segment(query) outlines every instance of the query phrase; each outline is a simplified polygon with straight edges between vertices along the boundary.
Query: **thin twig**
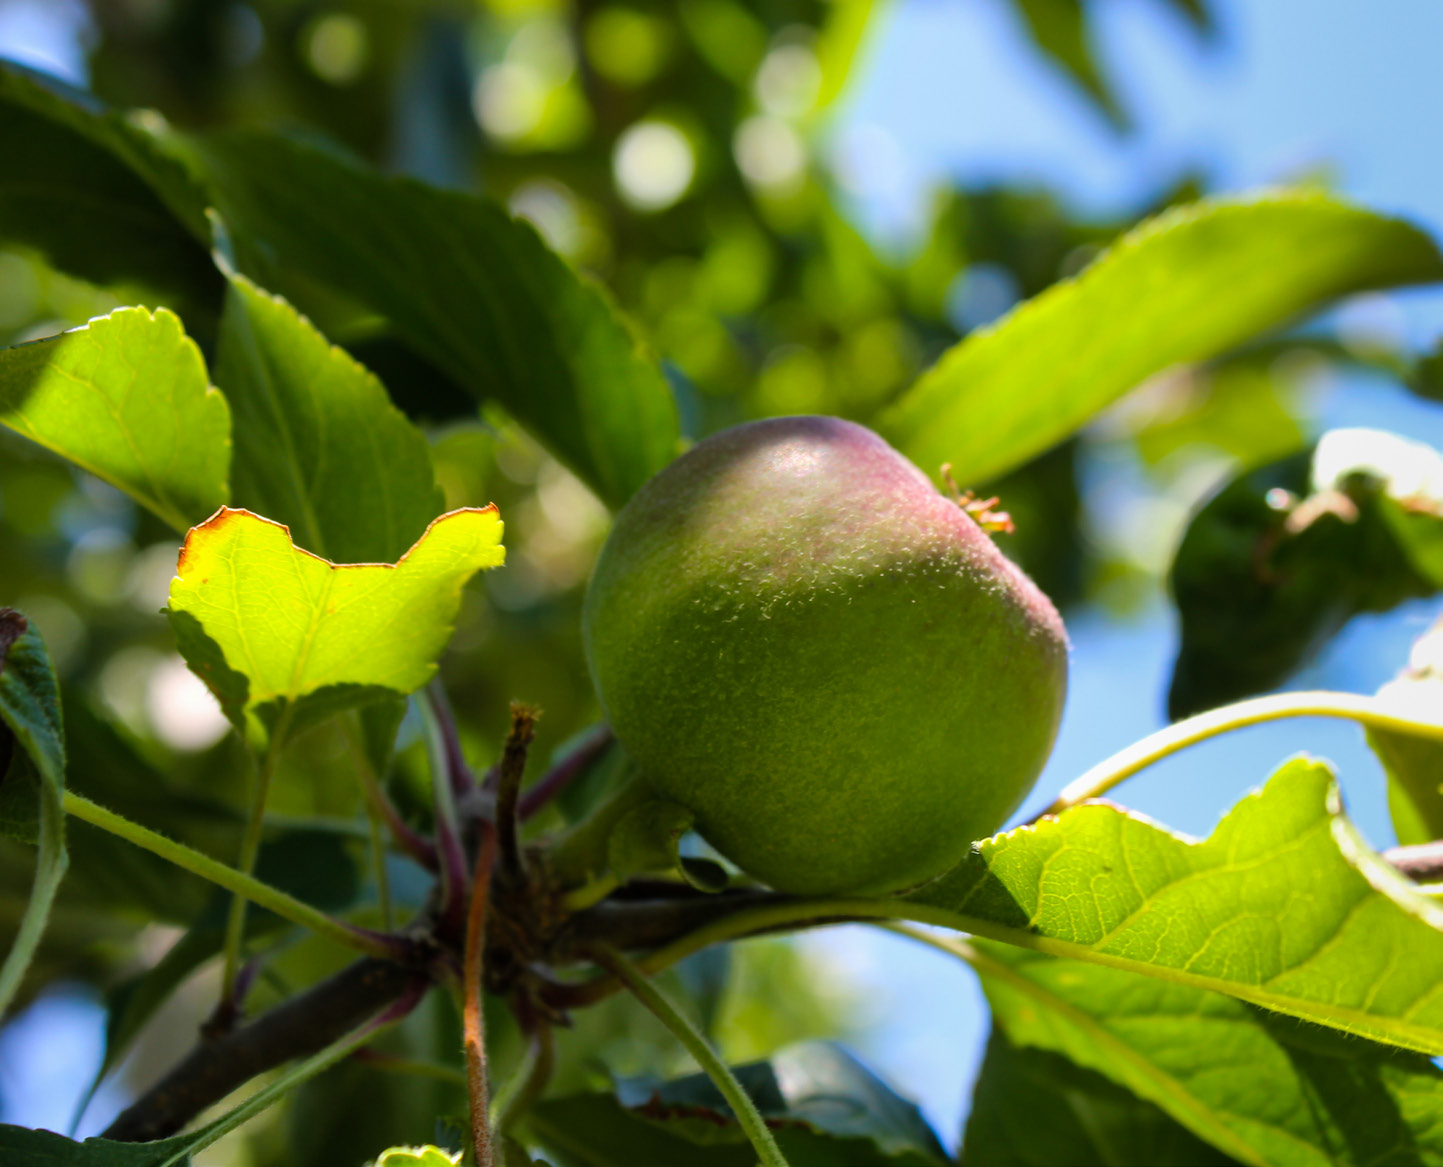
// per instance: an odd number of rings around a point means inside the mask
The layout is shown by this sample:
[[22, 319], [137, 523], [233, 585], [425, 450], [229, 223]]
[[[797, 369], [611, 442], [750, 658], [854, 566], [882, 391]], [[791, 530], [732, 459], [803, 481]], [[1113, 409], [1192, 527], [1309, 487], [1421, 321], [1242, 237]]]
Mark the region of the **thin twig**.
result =
[[531, 743], [534, 739], [539, 710], [518, 702], [512, 702], [510, 708], [510, 726], [500, 762], [496, 807], [496, 830], [501, 869], [510, 880], [519, 882], [524, 874], [524, 864], [520, 845], [518, 812], [521, 786]]
[[492, 868], [496, 849], [496, 833], [484, 824], [472, 883], [464, 952], [464, 996], [463, 1025], [472, 1139], [476, 1167], [494, 1167], [494, 1156], [488, 1117], [488, 1093], [483, 1004], [484, 947]]

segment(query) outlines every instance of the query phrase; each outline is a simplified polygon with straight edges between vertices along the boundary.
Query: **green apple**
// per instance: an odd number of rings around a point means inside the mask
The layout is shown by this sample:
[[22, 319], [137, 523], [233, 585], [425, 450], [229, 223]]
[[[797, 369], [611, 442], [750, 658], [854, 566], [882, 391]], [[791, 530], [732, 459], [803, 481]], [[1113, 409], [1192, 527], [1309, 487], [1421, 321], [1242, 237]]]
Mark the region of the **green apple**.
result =
[[919, 885], [955, 865], [978, 839], [994, 833], [1032, 787], [1051, 749], [1066, 696], [1067, 652], [1063, 622], [1047, 597], [1003, 555], [967, 512], [875, 433], [840, 419], [804, 415], [743, 424], [703, 441], [648, 482], [619, 514], [589, 584], [583, 616], [587, 659], [606, 715], [648, 787], [694, 812], [701, 835], [740, 868], [776, 889], [797, 894], [887, 893]]

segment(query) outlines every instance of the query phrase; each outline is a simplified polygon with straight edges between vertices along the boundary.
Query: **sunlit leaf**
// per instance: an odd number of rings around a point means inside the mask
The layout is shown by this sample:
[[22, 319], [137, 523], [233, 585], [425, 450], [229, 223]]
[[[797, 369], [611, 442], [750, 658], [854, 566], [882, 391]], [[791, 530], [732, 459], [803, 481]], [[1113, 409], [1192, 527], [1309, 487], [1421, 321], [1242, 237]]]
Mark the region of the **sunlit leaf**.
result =
[[[737, 1077], [772, 1128], [780, 1148], [792, 1167], [938, 1167], [951, 1161], [914, 1104], [906, 1102], [837, 1045], [808, 1042], [779, 1052], [769, 1061], [736, 1067]], [[559, 1164], [598, 1167], [752, 1167], [757, 1156], [710, 1079], [701, 1074], [666, 1083], [644, 1080], [620, 1081], [616, 1094], [590, 1094], [546, 1100], [528, 1112], [527, 1128]]]
[[209, 258], [204, 195], [156, 136], [157, 114], [113, 112], [91, 95], [10, 62], [0, 62], [0, 155], [8, 160], [0, 175], [0, 240], [36, 248], [56, 267], [94, 283], [135, 283], [185, 302], [210, 303], [219, 291], [220, 280]]
[[1062, 1162], [1071, 1167], [1225, 1167], [1235, 1161], [1203, 1142], [1161, 1110], [1096, 1073], [1051, 1053], [1018, 1046], [995, 1025], [972, 1098], [961, 1154], [968, 1167], [1051, 1167]]
[[270, 295], [242, 276], [233, 276], [222, 320], [216, 378], [231, 404], [235, 447], [231, 497], [236, 504], [286, 524], [299, 544], [336, 563], [393, 562], [413, 544], [430, 521], [445, 508], [425, 436], [398, 411], [377, 379], [340, 349], [334, 347], [284, 300]]
[[1443, 279], [1443, 258], [1430, 238], [1416, 228], [1314, 193], [1280, 193], [1240, 200], [1210, 200], [1166, 213], [1131, 232], [1075, 279], [1060, 283], [951, 349], [875, 422], [884, 435], [930, 474], [947, 461], [960, 481], [978, 483], [1008, 470], [1071, 434], [1128, 390], [1171, 365], [1208, 359], [1344, 294]]
[[195, 343], [186, 336], [176, 315], [164, 309], [123, 308], [84, 326], [41, 341], [0, 350], [0, 423], [57, 453], [122, 490], [181, 532], [226, 502], [230, 447], [230, 417], [225, 398], [209, 386], [204, 361]]
[[196, 146], [214, 198], [230, 230], [240, 269], [266, 287], [290, 293], [298, 275], [329, 286], [387, 318], [398, 335], [478, 398], [500, 403], [609, 503], [619, 504], [677, 453], [678, 425], [675, 407], [661, 370], [641, 350], [603, 292], [547, 249], [533, 228], [484, 198], [379, 175], [329, 152], [272, 135], [234, 134], [205, 139]]
[[933, 909], [919, 918], [1055, 955], [1074, 957], [1196, 988], [1215, 990], [1276, 1011], [1388, 1044], [1435, 1055], [1443, 1054], [1443, 910], [1368, 849], [1344, 814], [1331, 770], [1325, 763], [1300, 757], [1281, 766], [1263, 789], [1239, 801], [1206, 841], [1194, 842], [1108, 803], [1089, 803], [985, 841], [956, 869], [907, 899]]
[[[1370, 728], [1367, 739], [1388, 773], [1390, 807], [1399, 844], [1413, 845], [1443, 838], [1443, 743]], [[1443, 717], [1443, 625], [1436, 624], [1413, 645], [1408, 666], [1395, 679], [1381, 687], [1378, 695], [1412, 716], [1433, 720]]]
[[850, 78], [855, 75], [854, 67], [859, 56], [871, 37], [875, 37], [879, 25], [890, 7], [889, 0], [840, 0], [828, 6], [825, 21], [817, 39], [816, 52], [821, 71], [821, 82], [814, 106], [819, 111], [825, 110], [842, 94]]
[[1013, 1044], [1049, 1050], [1102, 1075], [1166, 1112], [1173, 1120], [1241, 1163], [1276, 1166], [1327, 1163], [1347, 1167], [1390, 1161], [1390, 1154], [1415, 1162], [1443, 1159], [1443, 1072], [1426, 1057], [1292, 1020], [1223, 995], [1083, 962], [1059, 959], [1007, 946], [976, 941], [973, 958], [997, 1023]]
[[1425, 445], [1372, 429], [1331, 430], [1311, 450], [1241, 475], [1210, 500], [1191, 521], [1175, 557], [1169, 578], [1182, 629], [1169, 697], [1169, 712], [1176, 718], [1263, 691], [1282, 682], [1358, 612], [1388, 610], [1408, 598], [1428, 594], [1443, 586], [1443, 457]]
[[[35, 875], [23, 916], [11, 946], [0, 967], [0, 1017], [4, 1014], [16, 993], [43, 934], [54, 898], [67, 864], [65, 840], [65, 815], [62, 805], [65, 776], [65, 754], [58, 688], [44, 642], [20, 612], [0, 607], [0, 739], [4, 739], [6, 753], [23, 752], [37, 780], [30, 784], [38, 801], [36, 840], [38, 847]], [[0, 778], [10, 782], [16, 772], [13, 763]]]
[[245, 511], [226, 508], [190, 532], [182, 549], [168, 609], [185, 659], [211, 688], [234, 723], [243, 724], [246, 714], [256, 713], [272, 726], [285, 717], [292, 726], [363, 702], [410, 693], [427, 682], [451, 633], [464, 585], [477, 571], [503, 563], [502, 524], [494, 507], [456, 510], [437, 519], [396, 564], [333, 564], [295, 546], [285, 526]]
[[455, 1167], [461, 1160], [460, 1152], [451, 1153], [434, 1146], [429, 1146], [391, 1148], [382, 1153], [375, 1161], [374, 1167]]

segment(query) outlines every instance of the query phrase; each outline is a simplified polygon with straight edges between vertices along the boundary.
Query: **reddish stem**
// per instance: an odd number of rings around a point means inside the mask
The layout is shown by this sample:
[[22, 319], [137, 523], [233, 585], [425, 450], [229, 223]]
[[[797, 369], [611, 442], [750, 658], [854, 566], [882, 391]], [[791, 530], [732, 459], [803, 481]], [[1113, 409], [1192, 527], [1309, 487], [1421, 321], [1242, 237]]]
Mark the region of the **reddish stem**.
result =
[[522, 821], [527, 821], [547, 805], [598, 758], [614, 739], [609, 726], [601, 725], [578, 747], [526, 790], [521, 797], [518, 814]]
[[433, 710], [444, 742], [448, 773], [452, 789], [458, 798], [463, 797], [476, 787], [475, 775], [466, 761], [460, 743], [456, 721], [445, 690], [437, 678], [431, 682], [428, 688]]
[[472, 884], [464, 951], [464, 994], [463, 1027], [473, 1146], [476, 1167], [494, 1167], [494, 1156], [488, 1120], [488, 1087], [484, 1037], [483, 994], [483, 962], [486, 920], [496, 839], [495, 831], [484, 823]]
[[405, 822], [397, 808], [373, 777], [368, 773], [365, 785], [365, 795], [369, 803], [380, 816], [397, 845], [425, 868], [433, 873], [438, 870], [439, 862], [435, 845], [429, 840]]

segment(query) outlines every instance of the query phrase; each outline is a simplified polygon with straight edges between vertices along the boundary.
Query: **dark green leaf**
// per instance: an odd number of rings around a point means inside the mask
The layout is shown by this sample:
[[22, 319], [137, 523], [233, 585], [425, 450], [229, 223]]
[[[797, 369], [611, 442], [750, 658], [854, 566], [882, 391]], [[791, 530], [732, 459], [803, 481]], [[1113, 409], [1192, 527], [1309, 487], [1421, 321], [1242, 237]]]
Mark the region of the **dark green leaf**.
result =
[[135, 283], [162, 294], [180, 305], [214, 303], [221, 283], [209, 257], [204, 195], [177, 161], [168, 154], [155, 130], [157, 114], [111, 112], [93, 97], [13, 63], [0, 62], [0, 154], [7, 162], [0, 176], [0, 240], [36, 248], [56, 267], [96, 284]]
[[181, 1136], [159, 1142], [136, 1144], [93, 1138], [80, 1143], [51, 1132], [0, 1124], [0, 1161], [7, 1167], [188, 1167], [192, 1160], [184, 1149], [192, 1140], [190, 1136]]
[[340, 349], [334, 347], [284, 300], [266, 293], [242, 276], [233, 276], [222, 319], [216, 377], [231, 404], [235, 449], [232, 478], [234, 504], [288, 525], [297, 544], [335, 563], [391, 563], [400, 558], [445, 508], [426, 439], [391, 402], [379, 381]]
[[678, 422], [668, 386], [657, 365], [643, 354], [604, 294], [546, 248], [532, 228], [483, 198], [381, 176], [331, 153], [276, 136], [234, 133], [197, 142], [197, 153], [233, 238], [239, 267], [264, 286], [292, 293], [298, 275], [332, 287], [387, 318], [399, 336], [480, 399], [499, 402], [606, 500], [617, 506], [677, 452]]
[[62, 456], [122, 490], [181, 532], [225, 504], [230, 460], [230, 415], [225, 398], [209, 386], [203, 357], [174, 314], [164, 309], [123, 308], [81, 327], [41, 341], [0, 350], [0, 423]]
[[0, 836], [31, 845], [38, 844], [40, 779], [33, 763], [24, 751], [13, 751], [11, 758], [5, 759], [6, 749], [13, 749], [14, 739], [7, 726], [0, 724]]
[[[737, 1067], [737, 1077], [764, 1115], [791, 1167], [938, 1167], [951, 1161], [915, 1106], [901, 1098], [838, 1046], [810, 1042], [777, 1053], [770, 1061]], [[666, 1083], [637, 1080], [619, 1083], [617, 1094], [582, 1095], [545, 1101], [530, 1110], [526, 1124], [537, 1140], [563, 1164], [593, 1167], [671, 1167], [683, 1163], [697, 1167], [752, 1167], [756, 1155], [714, 1085], [702, 1074]]]
[[1411, 597], [1428, 594], [1443, 586], [1443, 499], [1429, 497], [1442, 481], [1443, 461], [1431, 448], [1375, 430], [1332, 430], [1310, 450], [1240, 476], [1206, 504], [1191, 522], [1174, 559], [1170, 582], [1182, 629], [1169, 698], [1170, 715], [1180, 717], [1277, 686], [1358, 612], [1386, 610]]
[[1128, 118], [1118, 103], [1099, 67], [1089, 43], [1087, 22], [1081, 0], [1014, 0], [1026, 23], [1033, 42], [1071, 76], [1117, 129], [1127, 127]]
[[389, 772], [398, 732], [407, 712], [407, 701], [401, 697], [372, 703], [359, 710], [363, 751], [367, 762], [378, 780], [384, 780]]
[[1098, 1075], [1055, 1054], [1016, 1046], [994, 1025], [973, 1097], [960, 1158], [965, 1167], [1136, 1167], [1223, 1167], [1234, 1162], [1171, 1119], [1165, 1112]]
[[1240, 800], [1205, 841], [1191, 841], [1109, 803], [1088, 803], [982, 842], [956, 869], [906, 899], [923, 910], [914, 918], [1045, 952], [1137, 972], [1174, 984], [1218, 991], [1269, 1009], [1401, 1048], [1440, 1056], [1443, 1046], [1443, 910], [1366, 847], [1344, 814], [1333, 774], [1327, 764], [1304, 757], [1283, 764], [1262, 790]]
[[1440, 341], [1428, 352], [1419, 358], [1408, 375], [1407, 380], [1409, 387], [1417, 394], [1430, 400], [1438, 401], [1443, 400], [1443, 341]]
[[1171, 365], [1209, 358], [1349, 292], [1443, 279], [1443, 259], [1430, 237], [1413, 227], [1316, 194], [1287, 193], [1240, 200], [1210, 200], [1167, 212], [1130, 233], [1078, 277], [1056, 285], [950, 350], [876, 422], [882, 434], [929, 473], [949, 461], [959, 482], [978, 484], [1019, 464], [1068, 436], [1127, 391]]
[[18, 930], [0, 967], [0, 1017], [6, 1012], [40, 943], [58, 887], [66, 869], [65, 814], [62, 804], [65, 779], [65, 750], [58, 687], [44, 642], [20, 612], [0, 607], [0, 720], [13, 741], [11, 748], [23, 751], [38, 780], [34, 784], [38, 807], [36, 838], [38, 846], [34, 881]]
[[1225, 996], [1116, 970], [983, 942], [971, 945], [996, 1023], [1015, 1045], [1042, 1048], [1102, 1075], [1159, 1108], [1196, 1136], [1244, 1163], [1270, 1165], [1329, 1163], [1342, 1167], [1443, 1161], [1443, 1072], [1427, 1058], [1282, 1017]]

